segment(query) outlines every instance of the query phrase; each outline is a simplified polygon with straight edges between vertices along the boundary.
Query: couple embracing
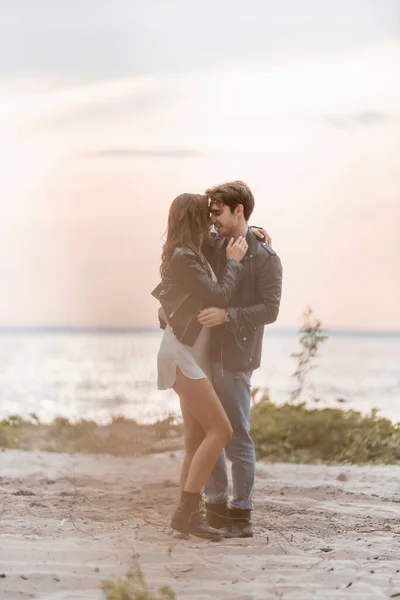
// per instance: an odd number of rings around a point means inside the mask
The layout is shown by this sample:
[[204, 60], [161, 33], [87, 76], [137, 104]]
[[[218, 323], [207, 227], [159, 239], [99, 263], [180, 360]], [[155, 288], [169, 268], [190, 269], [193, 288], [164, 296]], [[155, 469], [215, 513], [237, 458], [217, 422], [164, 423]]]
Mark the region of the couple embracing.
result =
[[[205, 195], [182, 194], [172, 202], [169, 213], [166, 240], [163, 247], [161, 262], [162, 281], [152, 293], [160, 302], [160, 324], [165, 329], [158, 355], [158, 388], [163, 390], [173, 388], [179, 397], [184, 424], [185, 454], [180, 477], [181, 499], [171, 521], [172, 528], [183, 533], [216, 540], [226, 537], [253, 537], [252, 518], [255, 471], [255, 450], [250, 434], [251, 380], [252, 372], [260, 366], [264, 326], [274, 322], [278, 316], [281, 293], [282, 271], [280, 259], [265, 240], [270, 241], [265, 231], [249, 227], [248, 222], [254, 208], [254, 197], [249, 187], [240, 180], [219, 185], [206, 191]], [[226, 458], [232, 463], [233, 496], [229, 504], [228, 476]], [[201, 498], [204, 490], [206, 514], [201, 511]]]

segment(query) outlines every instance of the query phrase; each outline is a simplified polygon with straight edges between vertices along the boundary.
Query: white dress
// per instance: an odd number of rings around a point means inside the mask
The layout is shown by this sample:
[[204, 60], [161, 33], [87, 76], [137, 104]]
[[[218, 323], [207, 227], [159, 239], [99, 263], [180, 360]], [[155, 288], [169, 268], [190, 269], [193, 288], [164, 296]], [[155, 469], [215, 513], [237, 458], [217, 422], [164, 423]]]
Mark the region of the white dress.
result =
[[[176, 338], [171, 328], [167, 326], [164, 332], [157, 358], [158, 376], [158, 390], [165, 390], [171, 388], [174, 384], [176, 380], [176, 371], [178, 367], [187, 378], [194, 379], [211, 378], [210, 355], [211, 328], [202, 328], [193, 346], [185, 345]], [[218, 280], [212, 271], [212, 277], [214, 281]]]

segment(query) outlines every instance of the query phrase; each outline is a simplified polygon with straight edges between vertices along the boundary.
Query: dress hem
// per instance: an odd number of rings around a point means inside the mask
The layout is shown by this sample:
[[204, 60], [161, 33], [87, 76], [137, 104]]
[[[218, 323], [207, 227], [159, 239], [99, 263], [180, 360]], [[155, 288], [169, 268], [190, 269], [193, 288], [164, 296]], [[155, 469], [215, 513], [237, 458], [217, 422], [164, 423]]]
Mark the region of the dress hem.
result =
[[[195, 376], [188, 375], [179, 363], [174, 363], [174, 369], [175, 377], [173, 381], [170, 385], [162, 384], [162, 388], [160, 383], [157, 384], [157, 389], [160, 391], [164, 391], [172, 388], [176, 381], [176, 372], [177, 368], [179, 368], [184, 376], [188, 378], [193, 380], [208, 379], [207, 375], [202, 371], [201, 375], [195, 377]], [[199, 368], [201, 371], [200, 367]]]

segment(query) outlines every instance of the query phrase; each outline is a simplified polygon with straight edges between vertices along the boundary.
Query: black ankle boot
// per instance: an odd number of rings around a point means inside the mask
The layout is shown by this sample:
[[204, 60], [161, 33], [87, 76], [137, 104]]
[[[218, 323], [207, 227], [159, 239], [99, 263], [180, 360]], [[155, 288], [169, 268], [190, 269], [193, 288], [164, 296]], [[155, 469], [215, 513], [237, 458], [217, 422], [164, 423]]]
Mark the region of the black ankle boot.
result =
[[182, 491], [181, 496], [181, 500], [171, 520], [171, 527], [175, 530], [185, 534], [191, 534], [195, 536], [208, 539], [219, 540], [224, 537], [218, 530], [208, 526], [203, 515], [200, 511], [201, 494]]
[[219, 530], [225, 538], [246, 538], [253, 537], [253, 527], [251, 521], [251, 510], [239, 509], [229, 509], [229, 513], [230, 521], [228, 526]]
[[208, 525], [216, 529], [220, 529], [228, 527], [230, 522], [229, 511], [228, 506], [226, 501], [224, 502], [215, 504], [209, 503], [205, 503], [206, 511], [206, 520]]

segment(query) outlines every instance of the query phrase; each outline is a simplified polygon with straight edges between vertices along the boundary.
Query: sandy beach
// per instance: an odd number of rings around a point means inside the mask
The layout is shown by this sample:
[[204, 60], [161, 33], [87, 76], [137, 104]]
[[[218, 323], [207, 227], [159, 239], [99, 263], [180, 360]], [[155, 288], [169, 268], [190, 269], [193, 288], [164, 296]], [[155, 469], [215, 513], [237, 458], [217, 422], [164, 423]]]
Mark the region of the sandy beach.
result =
[[213, 543], [194, 538], [182, 539], [172, 533], [167, 523], [179, 497], [178, 476], [182, 455], [182, 443], [179, 439], [172, 450], [135, 458], [118, 458], [101, 455], [66, 454], [12, 450], [0, 452], [0, 598], [8, 600], [33, 598], [39, 600], [100, 600], [102, 596], [99, 586], [102, 579], [122, 575], [138, 564], [151, 588], [156, 590], [162, 585], [170, 585], [179, 600], [257, 600], [278, 599], [291, 600], [356, 598], [362, 600], [373, 600], [400, 597], [400, 466], [364, 467], [338, 467], [258, 463], [254, 538], [250, 540], [229, 540]]

